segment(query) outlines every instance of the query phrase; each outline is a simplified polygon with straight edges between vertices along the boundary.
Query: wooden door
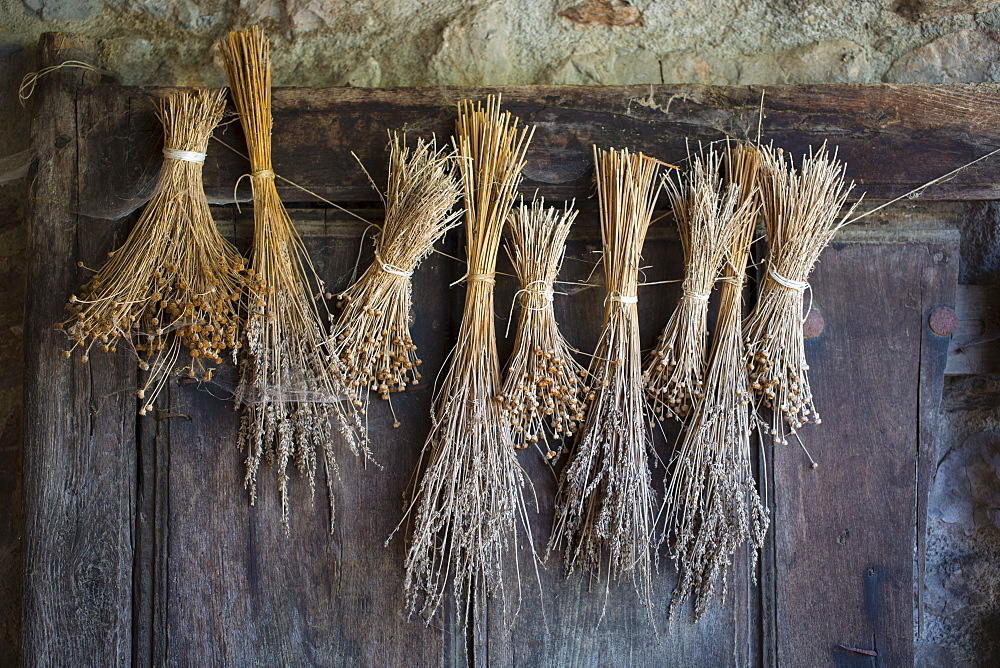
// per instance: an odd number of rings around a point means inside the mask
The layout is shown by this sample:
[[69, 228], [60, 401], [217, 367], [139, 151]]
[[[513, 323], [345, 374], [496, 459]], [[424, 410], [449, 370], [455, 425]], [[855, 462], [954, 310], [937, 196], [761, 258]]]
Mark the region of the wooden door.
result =
[[[631, 589], [562, 576], [556, 558], [535, 577], [528, 544], [521, 544], [523, 589], [516, 619], [494, 602], [470, 628], [457, 623], [450, 609], [430, 626], [404, 617], [401, 588], [405, 536], [384, 544], [401, 517], [403, 499], [427, 431], [433, 379], [454, 339], [462, 307], [461, 264], [436, 254], [415, 275], [415, 338], [426, 368], [424, 384], [392, 400], [403, 427], [394, 430], [387, 405], [375, 399], [368, 424], [381, 469], [363, 466], [342, 452], [336, 532], [329, 536], [323, 499], [311, 506], [303, 481], [293, 485], [292, 536], [282, 536], [275, 486], [262, 477], [262, 497], [252, 509], [242, 488], [242, 455], [236, 448], [237, 415], [225, 395], [234, 382], [230, 368], [211, 385], [172, 383], [148, 418], [136, 417], [135, 367], [125, 355], [96, 356], [89, 366], [61, 358], [62, 342], [52, 328], [68, 295], [83, 281], [75, 261], [93, 266], [123, 238], [135, 216], [107, 221], [116, 201], [158, 166], [159, 135], [146, 90], [90, 84], [81, 73], [61, 71], [44, 84], [32, 133], [39, 160], [34, 189], [28, 334], [24, 652], [27, 661], [126, 664], [599, 665], [856, 665], [913, 663], [914, 544], [920, 546], [924, 503], [947, 342], [926, 325], [932, 309], [953, 306], [958, 257], [947, 209], [909, 207], [906, 227], [885, 216], [843, 232], [825, 253], [813, 277], [814, 308], [826, 325], [808, 344], [815, 392], [825, 422], [802, 433], [820, 468], [812, 471], [799, 448], [765, 448], [758, 454], [774, 522], [756, 579], [739, 562], [728, 599], [699, 624], [664, 620], [675, 572], [664, 557], [656, 581], [660, 622], [651, 628]], [[293, 218], [331, 289], [347, 285], [365, 226], [317, 199], [318, 194], [376, 219], [375, 197], [348, 153], [354, 149], [379, 182], [384, 174], [386, 129], [404, 128], [422, 136], [449, 136], [457, 99], [485, 96], [487, 89], [287, 90], [275, 91], [274, 170], [311, 192], [281, 185]], [[708, 140], [757, 129], [759, 89], [668, 86], [649, 88], [513, 88], [502, 91], [509, 109], [537, 128], [523, 193], [539, 192], [554, 202], [576, 197], [583, 210], [569, 245], [564, 278], [587, 277], [601, 245], [589, 189], [591, 143], [641, 149], [668, 161], [684, 160], [686, 138]], [[765, 99], [766, 135], [797, 153], [826, 139], [838, 144], [851, 172], [875, 198], [898, 194], [984, 152], [1000, 98], [991, 87], [804, 86], [769, 89]], [[675, 305], [681, 268], [677, 239], [665, 220], [652, 228], [644, 250], [645, 282], [640, 295], [642, 336], [648, 348]], [[586, 351], [596, 344], [603, 293], [597, 288], [557, 297], [556, 309], [570, 341]], [[531, 449], [519, 455], [533, 482], [541, 506], [532, 526], [536, 551], [545, 550], [555, 479]], [[204, 175], [210, 196], [227, 197], [246, 166], [240, 157], [213, 142]], [[924, 196], [953, 199], [994, 197], [998, 188], [988, 172], [977, 166]], [[222, 229], [245, 248], [251, 212], [222, 205], [214, 211]], [[87, 55], [87, 41], [64, 35], [45, 38], [48, 62]], [[499, 337], [516, 286], [497, 282]], [[676, 430], [671, 424], [655, 445], [666, 461]], [[903, 162], [902, 158], [930, 143], [940, 149], [925, 160]], [[219, 135], [234, 148], [243, 147], [237, 123]], [[460, 237], [452, 233], [441, 250], [459, 255]]]

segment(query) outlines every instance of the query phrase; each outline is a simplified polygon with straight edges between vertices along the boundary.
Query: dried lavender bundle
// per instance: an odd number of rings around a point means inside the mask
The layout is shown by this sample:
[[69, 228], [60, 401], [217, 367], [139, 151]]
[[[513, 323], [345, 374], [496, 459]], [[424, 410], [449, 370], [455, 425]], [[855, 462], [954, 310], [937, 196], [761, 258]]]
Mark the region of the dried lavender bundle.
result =
[[844, 182], [845, 165], [824, 146], [804, 158], [797, 172], [791, 158], [779, 149], [767, 148], [762, 150], [763, 168], [760, 180], [763, 217], [768, 239], [767, 270], [760, 289], [756, 306], [745, 327], [749, 356], [751, 388], [764, 406], [773, 410], [772, 437], [775, 443], [787, 443], [784, 422], [793, 433], [807, 422], [820, 423], [809, 383], [803, 336], [803, 295], [808, 286], [808, 278], [821, 253], [841, 227], [846, 224], [857, 205], [853, 205], [845, 215], [839, 214], [854, 186]]
[[513, 427], [517, 439], [525, 443], [545, 443], [545, 459], [554, 460], [561, 448], [553, 449], [546, 430], [556, 439], [570, 438], [585, 415], [586, 371], [573, 357], [569, 345], [560, 332], [553, 308], [554, 292], [553, 285], [560, 269], [570, 228], [578, 213], [569, 206], [562, 210], [544, 206], [544, 201], [534, 201], [530, 207], [522, 203], [510, 217], [510, 257], [520, 283], [520, 312], [515, 342], [502, 392], [498, 398], [503, 406], [504, 417]]
[[288, 465], [292, 461], [314, 491], [318, 452], [322, 457], [329, 501], [331, 531], [334, 520], [333, 478], [338, 472], [332, 444], [337, 432], [353, 453], [369, 454], [366, 436], [353, 405], [344, 399], [351, 396], [337, 358], [325, 356], [320, 348], [324, 337], [323, 321], [330, 317], [322, 297], [324, 287], [277, 193], [271, 162], [270, 62], [268, 41], [256, 25], [248, 30], [231, 32], [221, 45], [226, 73], [246, 137], [250, 158], [254, 208], [254, 230], [251, 258], [253, 278], [246, 329], [246, 360], [242, 367], [236, 399], [243, 408], [238, 444], [247, 451], [245, 481], [252, 503], [256, 500], [258, 470], [262, 460], [276, 461], [278, 487], [281, 499], [283, 527], [289, 532]]
[[605, 324], [590, 369], [591, 392], [585, 421], [560, 480], [550, 549], [563, 549], [566, 572], [581, 569], [600, 574], [604, 557], [609, 580], [617, 580], [628, 574], [651, 614], [653, 550], [650, 539], [655, 520], [654, 495], [650, 481], [651, 438], [645, 415], [637, 307], [638, 270], [642, 245], [651, 220], [659, 189], [656, 177], [661, 162], [642, 154], [613, 150], [607, 151], [594, 148], [606, 279]]
[[728, 185], [715, 195], [724, 200], [736, 198], [739, 202], [727, 222], [725, 233], [728, 238], [718, 314], [705, 382], [705, 394], [696, 402], [673, 463], [665, 497], [666, 531], [673, 532], [672, 554], [679, 574], [670, 613], [690, 597], [695, 597], [695, 617], [700, 620], [721, 586], [721, 599], [726, 597], [727, 571], [739, 546], [750, 541], [754, 565], [768, 527], [768, 513], [757, 490], [750, 459], [751, 402], [742, 329], [742, 295], [746, 266], [754, 234], [758, 205], [755, 181], [760, 158], [755, 148], [741, 144], [727, 149], [726, 160]]
[[[144, 401], [138, 413], [145, 415], [171, 375], [178, 370], [188, 376], [208, 381], [226, 349], [238, 349], [239, 299], [247, 279], [243, 257], [217, 231], [204, 192], [201, 173], [208, 142], [225, 109], [225, 90], [175, 92], [157, 102], [157, 115], [164, 127], [164, 162], [152, 197], [124, 244], [110, 255], [110, 259], [66, 305], [74, 317], [56, 325], [72, 340], [72, 348], [64, 353], [67, 359], [77, 347], [84, 348], [83, 360], [88, 362], [91, 349], [98, 344], [104, 352], [114, 351], [122, 339], [131, 345], [140, 357], [139, 368], [150, 371], [136, 395]], [[183, 348], [188, 350], [188, 359], [180, 363]]]
[[644, 375], [644, 385], [652, 400], [655, 414], [661, 418], [668, 416], [684, 419], [703, 394], [707, 351], [709, 298], [727, 249], [727, 228], [731, 223], [736, 197], [720, 198], [721, 155], [717, 150], [691, 156], [689, 171], [663, 181], [677, 223], [685, 261], [685, 274], [682, 286], [682, 296], [647, 362]]
[[460, 194], [458, 183], [452, 174], [452, 155], [444, 149], [438, 150], [435, 143], [418, 140], [416, 147], [410, 150], [399, 135], [393, 135], [390, 147], [388, 188], [383, 198], [386, 208], [385, 222], [375, 241], [375, 260], [356, 282], [337, 296], [343, 309], [333, 328], [328, 344], [343, 365], [348, 386], [365, 394], [369, 388], [388, 400], [390, 392], [405, 391], [408, 382], [416, 385], [421, 377], [417, 367], [420, 363], [409, 329], [412, 301], [411, 275], [440, 238], [457, 223], [462, 211], [451, 211]]
[[466, 595], [469, 600], [502, 591], [504, 564], [519, 515], [527, 532], [527, 519], [522, 490], [526, 478], [516, 459], [509, 427], [503, 419], [499, 402], [499, 369], [494, 328], [493, 295], [496, 260], [502, 230], [518, 186], [531, 132], [520, 128], [509, 112], [500, 112], [500, 98], [489, 97], [485, 106], [465, 100], [459, 103], [455, 138], [466, 210], [464, 214], [467, 260], [465, 308], [451, 362], [436, 398], [431, 430], [422, 452], [427, 464], [408, 514], [415, 510], [414, 528], [406, 560], [405, 590], [408, 610], [422, 614], [429, 621], [439, 609], [450, 581], [457, 605]]

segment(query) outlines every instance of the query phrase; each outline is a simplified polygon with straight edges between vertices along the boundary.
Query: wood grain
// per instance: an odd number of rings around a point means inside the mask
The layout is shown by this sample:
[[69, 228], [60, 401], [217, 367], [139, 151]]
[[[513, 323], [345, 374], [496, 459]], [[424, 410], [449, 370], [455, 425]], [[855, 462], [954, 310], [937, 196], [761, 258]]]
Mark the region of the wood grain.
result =
[[[914, 85], [826, 85], [755, 87], [715, 87], [684, 85], [593, 88], [565, 86], [488, 88], [342, 89], [275, 89], [274, 167], [281, 175], [324, 198], [339, 202], [370, 202], [377, 199], [351, 153], [357, 154], [378, 183], [384, 182], [387, 130], [404, 130], [409, 134], [446, 140], [452, 133], [457, 100], [502, 92], [505, 106], [536, 129], [522, 186], [524, 194], [538, 192], [553, 199], [585, 198], [591, 194], [591, 145], [628, 146], [673, 163], [685, 160], [688, 142], [713, 141], [728, 136], [756, 138], [760, 118], [759, 103], [764, 93], [763, 141], [771, 141], [798, 156], [828, 140], [848, 164], [848, 176], [869, 199], [893, 199], [1000, 147], [1000, 135], [993, 120], [1000, 112], [1000, 89], [994, 84]], [[132, 97], [133, 119], [107, 119], [131, 134], [136, 145], [134, 153], [154, 175], [160, 160], [159, 128], [147, 98], [166, 91], [122, 88], [115, 94]], [[995, 160], [991, 158], [920, 194], [925, 200], [990, 199], [1000, 196]], [[205, 166], [205, 182], [211, 196], [231, 201], [235, 180], [249, 169], [246, 160], [215, 143]], [[136, 192], [116, 193], [96, 189], [83, 193], [85, 209], [107, 210], [134, 196]], [[246, 152], [239, 124], [231, 123], [216, 135], [235, 149]], [[279, 181], [280, 194], [287, 202], [316, 202], [318, 197]], [[81, 94], [106, 95], [98, 90]]]
[[[79, 286], [83, 273], [76, 270], [76, 259], [92, 264], [99, 261], [98, 251], [116, 230], [105, 223], [78, 218], [74, 210], [80, 186], [78, 164], [108, 167], [80, 138], [104, 132], [99, 116], [88, 113], [93, 97], [77, 101], [76, 90], [94, 79], [78, 70], [67, 69], [54, 73], [40, 83], [32, 127], [32, 146], [39, 156], [31, 196], [28, 295], [25, 330], [25, 425], [24, 492], [25, 508], [24, 597], [21, 652], [28, 661], [43, 665], [83, 661], [122, 666], [131, 663], [132, 639], [131, 615], [135, 476], [135, 367], [122, 355], [95, 355], [92, 365], [62, 358], [66, 337], [52, 329], [54, 323], [65, 318], [64, 301]], [[91, 60], [95, 49], [92, 40], [52, 32], [41, 39], [42, 66], [70, 59]], [[128, 98], [120, 96], [101, 110], [109, 117], [128, 116]]]

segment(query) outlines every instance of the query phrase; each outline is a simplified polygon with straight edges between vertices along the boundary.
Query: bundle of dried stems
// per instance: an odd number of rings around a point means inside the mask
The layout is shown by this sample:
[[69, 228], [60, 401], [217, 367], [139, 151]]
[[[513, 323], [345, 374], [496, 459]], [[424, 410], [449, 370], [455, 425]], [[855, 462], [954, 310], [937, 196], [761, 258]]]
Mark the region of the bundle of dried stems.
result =
[[243, 258], [217, 231], [203, 190], [202, 168], [209, 139], [225, 108], [225, 90], [172, 93], [157, 103], [157, 114], [164, 127], [164, 161], [152, 198], [125, 242], [67, 305], [74, 317], [55, 326], [66, 332], [73, 344], [66, 357], [77, 347], [84, 348], [83, 361], [87, 361], [94, 344], [106, 352], [114, 350], [121, 339], [131, 344], [140, 357], [139, 367], [149, 372], [137, 396], [143, 400], [139, 413], [144, 415], [177, 367], [183, 347], [189, 351], [182, 372], [202, 380], [210, 380], [214, 365], [221, 363], [224, 351], [238, 348], [239, 299], [247, 278]]
[[350, 395], [337, 359], [325, 356], [321, 349], [328, 312], [322, 297], [324, 288], [276, 190], [271, 162], [271, 108], [269, 43], [257, 26], [248, 30], [231, 32], [222, 45], [225, 69], [245, 133], [250, 157], [254, 210], [254, 229], [251, 257], [252, 279], [246, 326], [246, 353], [236, 397], [243, 410], [238, 443], [247, 451], [245, 485], [249, 488], [251, 503], [255, 502], [257, 473], [262, 460], [275, 461], [282, 508], [282, 524], [289, 532], [288, 463], [293, 461], [314, 492], [318, 450], [322, 453], [329, 502], [331, 531], [334, 519], [333, 476], [338, 473], [332, 442], [337, 431], [353, 452], [368, 454], [367, 439], [352, 403], [343, 400]]
[[767, 148], [763, 150], [763, 171], [760, 179], [763, 217], [768, 239], [768, 256], [766, 270], [755, 308], [745, 327], [749, 353], [751, 388], [763, 405], [773, 410], [772, 435], [774, 443], [787, 443], [785, 423], [793, 433], [807, 422], [820, 423], [809, 383], [803, 336], [803, 298], [809, 275], [823, 250], [850, 218], [857, 205], [853, 205], [844, 215], [840, 213], [854, 185], [844, 182], [845, 165], [828, 152], [825, 143], [819, 150], [804, 158], [797, 172], [790, 157], [779, 149]]
[[693, 405], [703, 396], [708, 334], [708, 307], [710, 295], [726, 254], [736, 197], [719, 197], [721, 173], [721, 152], [710, 151], [690, 156], [688, 172], [678, 172], [676, 178], [666, 178], [664, 183], [678, 227], [685, 263], [685, 274], [682, 286], [682, 296], [646, 364], [644, 383], [658, 417], [672, 416], [682, 420], [689, 414]]
[[679, 573], [671, 611], [694, 595], [696, 620], [703, 616], [721, 584], [721, 598], [726, 596], [727, 570], [738, 547], [750, 540], [754, 564], [768, 526], [768, 513], [758, 493], [750, 459], [751, 404], [742, 327], [742, 297], [744, 275], [755, 228], [759, 203], [755, 184], [761, 156], [755, 147], [742, 144], [726, 148], [727, 185], [715, 191], [715, 196], [724, 202], [720, 208], [731, 211], [723, 230], [728, 239], [718, 313], [705, 382], [705, 393], [695, 404], [674, 460], [665, 498], [666, 531], [673, 533], [672, 555]]
[[385, 222], [375, 240], [375, 260], [358, 280], [337, 296], [343, 309], [335, 324], [328, 344], [343, 364], [348, 385], [366, 395], [369, 388], [388, 400], [389, 392], [405, 391], [408, 381], [416, 385], [421, 377], [417, 368], [421, 363], [409, 331], [413, 272], [447, 230], [457, 224], [462, 211], [451, 211], [460, 194], [458, 182], [452, 175], [452, 156], [433, 142], [418, 141], [414, 150], [406, 147], [403, 138], [393, 135], [390, 145], [388, 188], [382, 198], [386, 208]]
[[407, 515], [415, 511], [414, 528], [406, 560], [405, 586], [408, 609], [422, 614], [429, 620], [439, 608], [450, 580], [457, 605], [502, 590], [504, 562], [519, 516], [527, 532], [527, 519], [522, 490], [526, 477], [516, 461], [510, 430], [502, 418], [499, 401], [499, 372], [494, 324], [493, 297], [496, 257], [503, 227], [515, 195], [532, 132], [518, 127], [518, 122], [507, 112], [500, 112], [500, 98], [490, 97], [485, 106], [465, 100], [458, 104], [456, 144], [466, 209], [464, 214], [467, 260], [465, 308], [452, 358], [436, 398], [432, 427], [422, 454], [427, 466]]
[[644, 155], [615, 150], [605, 151], [594, 147], [603, 249], [603, 264], [607, 276], [604, 326], [590, 368], [591, 389], [585, 421], [560, 480], [550, 549], [563, 549], [567, 573], [579, 568], [599, 574], [606, 555], [609, 581], [630, 574], [638, 593], [651, 613], [653, 550], [650, 542], [655, 520], [654, 497], [650, 482], [651, 440], [643, 391], [637, 305], [638, 270], [643, 241], [651, 220], [659, 189], [657, 174], [661, 162]]
[[553, 439], [570, 438], [585, 415], [586, 371], [572, 356], [571, 349], [559, 330], [553, 309], [554, 291], [553, 285], [561, 265], [570, 228], [578, 213], [568, 204], [564, 210], [544, 206], [544, 201], [534, 201], [530, 207], [522, 203], [510, 218], [510, 257], [520, 283], [515, 302], [520, 297], [521, 308], [515, 342], [500, 400], [505, 418], [513, 427], [516, 437], [528, 443], [546, 443], [545, 457], [550, 461], [556, 457], [560, 448], [554, 450], [546, 432], [546, 423]]

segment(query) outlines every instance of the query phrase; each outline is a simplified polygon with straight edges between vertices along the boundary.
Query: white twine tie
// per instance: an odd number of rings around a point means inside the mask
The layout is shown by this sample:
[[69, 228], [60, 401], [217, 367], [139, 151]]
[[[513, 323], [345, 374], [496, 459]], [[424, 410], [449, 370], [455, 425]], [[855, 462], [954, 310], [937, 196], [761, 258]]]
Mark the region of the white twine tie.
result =
[[208, 154], [203, 152], [191, 151], [164, 147], [163, 152], [164, 158], [195, 163], [203, 165]]

